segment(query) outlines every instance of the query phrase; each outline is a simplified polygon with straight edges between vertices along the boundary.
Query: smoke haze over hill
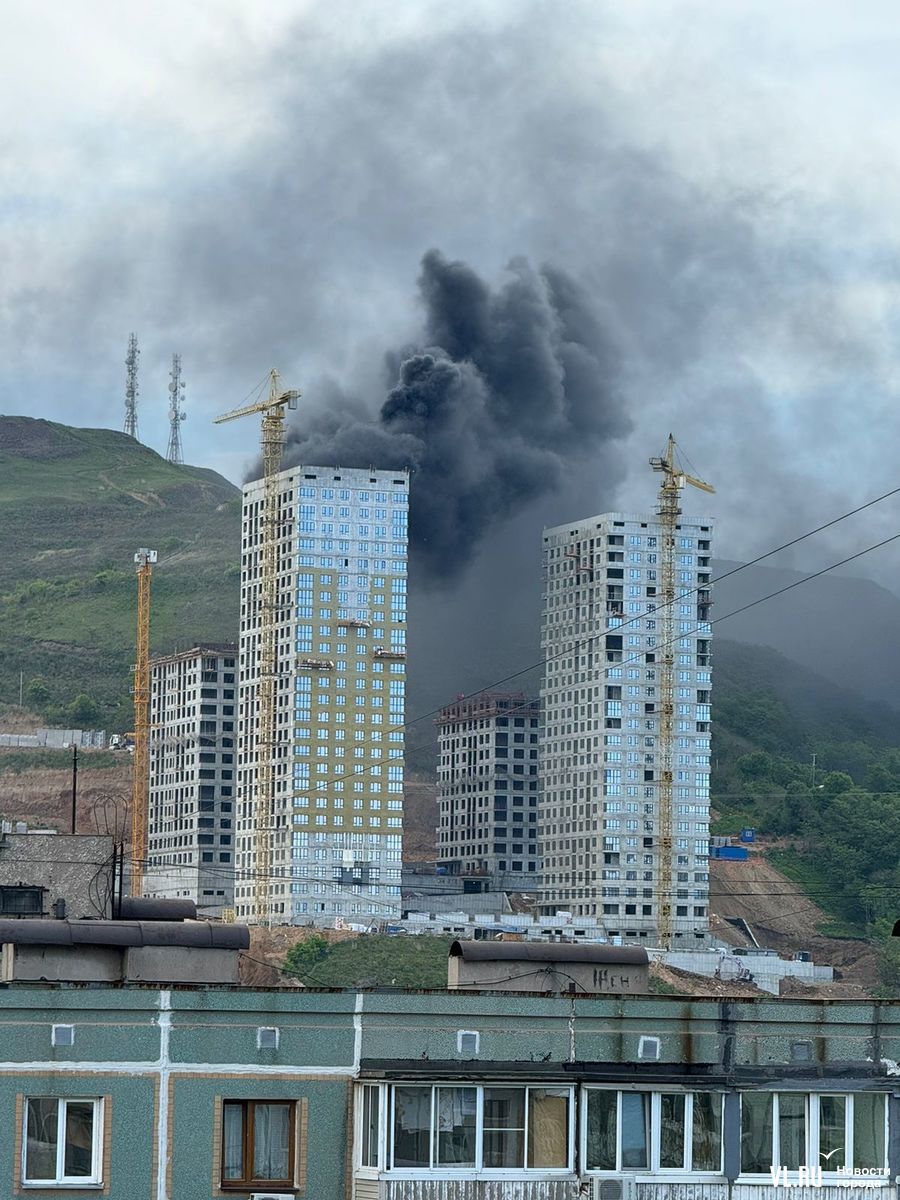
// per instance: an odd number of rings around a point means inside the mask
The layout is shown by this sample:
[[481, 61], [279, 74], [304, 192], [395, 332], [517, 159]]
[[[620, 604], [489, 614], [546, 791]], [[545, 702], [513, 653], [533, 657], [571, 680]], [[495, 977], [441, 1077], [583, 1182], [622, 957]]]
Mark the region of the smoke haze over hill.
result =
[[[876, 0], [861, 13], [829, 0], [811, 7], [704, 1], [496, 0], [455, 7], [432, 0], [389, 8], [370, 0], [248, 5], [241, 0], [217, 2], [214, 38], [206, 5], [123, 6], [112, 22], [102, 0], [59, 6], [48, 24], [41, 6], [9, 0], [17, 15], [2, 46], [0, 89], [18, 120], [8, 128], [0, 203], [6, 237], [0, 293], [0, 405], [7, 411], [121, 428], [125, 341], [132, 328], [141, 337], [140, 428], [154, 447], [166, 446], [166, 377], [173, 350], [182, 353], [187, 392], [186, 456], [239, 479], [256, 453], [250, 422], [211, 427], [273, 365], [304, 394], [293, 454], [350, 461], [394, 455], [416, 468], [412, 514], [418, 581], [438, 584], [411, 595], [411, 659], [452, 692], [476, 680], [487, 657], [517, 667], [511, 629], [531, 630], [536, 647], [541, 527], [608, 509], [650, 510], [657, 486], [646, 465], [671, 429], [718, 494], [702, 507], [717, 518], [716, 552], [746, 559], [898, 483], [891, 447], [900, 441], [900, 247], [894, 115], [900, 105], [895, 6]], [[818, 567], [896, 528], [896, 502], [823, 534], [785, 565]], [[900, 568], [898, 546], [863, 563], [887, 584]], [[70, 52], [74, 43], [93, 47], [90, 62]]]

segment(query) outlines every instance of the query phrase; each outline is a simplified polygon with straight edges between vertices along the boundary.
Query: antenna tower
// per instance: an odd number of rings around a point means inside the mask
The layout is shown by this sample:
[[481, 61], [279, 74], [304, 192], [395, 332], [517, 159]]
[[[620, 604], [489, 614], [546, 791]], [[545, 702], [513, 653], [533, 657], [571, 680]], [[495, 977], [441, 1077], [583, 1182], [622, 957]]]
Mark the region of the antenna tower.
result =
[[168, 462], [182, 466], [184, 461], [181, 440], [180, 425], [186, 419], [186, 415], [182, 408], [184, 397], [184, 383], [181, 378], [181, 355], [173, 354], [169, 388], [169, 414], [170, 431], [166, 457]]
[[124, 432], [136, 440], [138, 439], [137, 408], [138, 385], [137, 381], [138, 363], [140, 354], [136, 334], [130, 333], [129, 338], [126, 360], [125, 419]]

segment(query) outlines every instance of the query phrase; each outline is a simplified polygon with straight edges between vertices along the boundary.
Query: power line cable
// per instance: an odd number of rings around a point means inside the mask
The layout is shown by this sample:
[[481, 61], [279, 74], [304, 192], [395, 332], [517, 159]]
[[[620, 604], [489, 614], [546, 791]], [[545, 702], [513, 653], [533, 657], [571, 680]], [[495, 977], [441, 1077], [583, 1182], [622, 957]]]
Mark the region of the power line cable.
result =
[[[701, 586], [705, 589], [804, 541], [877, 504], [900, 493], [899, 486], [868, 501], [722, 574]], [[601, 638], [605, 639], [613, 630], [607, 629], [566, 647], [527, 666], [462, 697], [455, 703], [462, 703], [492, 690], [596, 641]], [[708, 623], [715, 624], [788, 591], [805, 581], [816, 578], [897, 539], [898, 534], [807, 576], [775, 592], [754, 601]], [[369, 763], [367, 767], [319, 782], [310, 791], [322, 791], [335, 784], [367, 774], [373, 769], [400, 759], [406, 760], [412, 755], [422, 751], [433, 751], [433, 740]], [[666, 606], [653, 607], [614, 626], [615, 633], [659, 613]], [[439, 714], [447, 706], [440, 706], [403, 723], [396, 723], [406, 731], [424, 720]], [[699, 592], [701, 587], [696, 587], [681, 593], [669, 603], [674, 604]], [[623, 666], [642, 658], [643, 654], [636, 654], [616, 665]], [[515, 712], [530, 705], [532, 701], [528, 700], [508, 712]], [[689, 634], [683, 632], [664, 645], [670, 644]], [[697, 633], [703, 626], [697, 626], [691, 633]], [[389, 723], [388, 729], [397, 728]]]
[[[900, 539], [899, 532], [788, 584], [716, 618], [711, 621], [698, 623], [690, 632], [683, 630], [664, 643], [657, 643], [656, 649], [664, 648], [696, 633], [704, 631], [705, 627], [712, 626], [786, 593], [839, 567], [847, 564]], [[430, 742], [404, 750], [401, 754], [379, 759], [369, 763], [366, 767], [321, 781], [309, 789], [310, 793], [327, 790], [335, 784], [369, 774], [373, 768], [390, 764], [424, 749], [431, 749], [434, 743]], [[608, 636], [611, 629], [594, 634], [497, 681], [478, 692], [472, 693], [463, 699], [470, 699], [494, 688], [565, 655], [570, 655], [576, 650]], [[645, 659], [645, 652], [638, 652], [616, 663], [617, 668]], [[650, 614], [646, 613], [613, 628], [616, 631]], [[528, 700], [515, 708], [505, 711], [504, 716], [528, 706], [534, 701]], [[406, 724], [403, 728], [408, 728], [434, 713], [428, 713]]]
[[[768, 551], [713, 578], [707, 584], [687, 590], [674, 597], [670, 604], [677, 603], [728, 578], [762, 562], [784, 550], [791, 548], [812, 537], [900, 493], [900, 487], [897, 487], [790, 540]], [[459, 701], [471, 699], [485, 692], [489, 691], [542, 666], [555, 656], [547, 656], [525, 668], [503, 677], [484, 687], [466, 695]], [[621, 629], [640, 621], [654, 612], [659, 613], [665, 606], [660, 606], [652, 610], [648, 610], [639, 615], [633, 617], [616, 628]], [[406, 723], [405, 729], [421, 721], [439, 714], [445, 706], [441, 706]], [[867, 550], [812, 575], [807, 578], [815, 578], [868, 552]], [[607, 634], [597, 634], [579, 644], [585, 644]], [[745, 609], [740, 609], [727, 615], [731, 616]], [[884, 542], [868, 549], [879, 548]]]
[[[711, 621], [697, 625], [691, 633], [700, 632], [705, 626], [719, 623], [788, 592], [801, 585], [860, 558], [897, 540], [900, 534], [895, 534], [791, 583]], [[703, 587], [707, 587], [762, 561], [781, 551], [794, 545], [900, 492], [898, 487], [878, 497], [766, 553], [721, 575]], [[606, 638], [609, 634], [608, 630], [583, 640], [512, 674], [506, 676], [463, 698], [471, 699], [541, 666], [564, 654], [571, 654], [574, 650], [590, 644], [602, 637]], [[337, 783], [370, 773], [373, 769], [399, 760], [426, 747], [423, 746], [409, 749], [369, 763], [366, 767], [317, 784], [315, 789], [320, 791]], [[617, 630], [628, 626], [660, 610], [654, 609], [613, 627]], [[408, 728], [443, 710], [438, 708], [405, 723], [404, 728]], [[701, 588], [693, 588], [671, 602], [697, 593]], [[622, 661], [621, 665], [640, 659], [644, 655], [636, 654]], [[671, 639], [669, 645], [689, 635], [683, 631]], [[518, 707], [531, 705], [530, 701]], [[237, 867], [233, 877], [238, 878]]]

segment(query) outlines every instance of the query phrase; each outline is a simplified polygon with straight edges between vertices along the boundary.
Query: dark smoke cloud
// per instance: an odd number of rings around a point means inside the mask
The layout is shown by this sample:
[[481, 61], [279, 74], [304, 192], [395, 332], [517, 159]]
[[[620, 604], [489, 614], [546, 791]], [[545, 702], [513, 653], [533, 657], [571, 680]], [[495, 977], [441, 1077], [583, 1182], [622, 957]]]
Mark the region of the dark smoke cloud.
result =
[[[851, 42], [828, 34], [829, 19], [786, 33], [783, 15], [720, 4], [625, 6], [602, 0], [513, 0], [456, 6], [423, 0], [395, 22], [375, 0], [333, 0], [329, 5], [297, 5], [297, 18], [268, 41], [216, 39], [226, 54], [213, 73], [226, 98], [238, 94], [251, 120], [243, 137], [191, 141], [177, 123], [153, 156], [138, 104], [99, 114], [96, 136], [66, 141], [64, 174], [32, 239], [27, 221], [9, 220], [0, 282], [0, 407], [82, 424], [122, 425], [122, 359], [129, 329], [142, 336], [142, 433], [164, 449], [168, 362], [173, 349], [183, 352], [189, 408], [184, 447], [191, 460], [241, 475], [254, 441], [248, 422], [212, 428], [211, 417], [235, 406], [270, 365], [322, 405], [295, 453], [346, 462], [431, 459], [416, 477], [413, 514], [431, 512], [428, 571], [452, 524], [473, 523], [483, 540], [449, 587], [410, 589], [410, 714], [426, 711], [460, 690], [483, 686], [538, 657], [541, 528], [617, 506], [645, 512], [657, 487], [645, 464], [671, 428], [717, 496], [686, 496], [688, 510], [713, 509], [719, 554], [750, 557], [893, 485], [895, 468], [884, 448], [900, 440], [896, 322], [899, 270], [891, 176], [880, 156], [884, 96], [822, 88], [821, 63], [847, 63]], [[400, 380], [402, 363], [430, 350], [456, 404], [458, 387], [475, 408], [465, 452], [454, 444], [444, 472], [436, 451], [456, 438], [444, 420], [386, 422], [376, 413]], [[513, 272], [498, 290], [465, 268], [425, 274], [423, 328], [409, 306], [415, 262], [433, 244], [488, 278], [517, 252], [565, 271]], [[473, 433], [505, 429], [507, 441], [535, 454], [550, 483], [532, 501], [514, 479], [496, 499], [501, 464]], [[882, 505], [803, 550], [805, 565], [820, 566], [896, 528], [896, 511]], [[635, 429], [627, 439], [603, 436], [580, 409], [599, 397], [601, 417], [628, 412]], [[830, 136], [804, 138], [803, 112], [781, 88], [821, 98], [815, 125]], [[20, 86], [58, 95], [45, 58], [32, 55]], [[561, 451], [552, 430], [559, 411], [592, 449]], [[895, 586], [897, 559], [886, 555], [861, 561]], [[43, 138], [31, 134], [42, 173], [53, 164]], [[413, 350], [392, 354], [385, 378], [383, 350], [415, 341]], [[498, 520], [493, 507], [517, 493], [512, 512]], [[857, 158], [841, 126], [844, 116], [856, 129]], [[21, 171], [16, 170], [12, 214], [20, 213]], [[625, 36], [620, 25], [633, 6], [642, 10]], [[885, 198], [870, 210], [858, 185]], [[458, 504], [443, 511], [429, 490]], [[557, 407], [561, 369], [567, 410]]]
[[614, 442], [632, 429], [618, 387], [619, 361], [582, 287], [565, 273], [547, 266], [535, 271], [523, 257], [509, 263], [509, 279], [495, 291], [467, 264], [449, 261], [434, 249], [423, 257], [418, 284], [425, 314], [421, 345], [387, 355], [386, 369], [392, 385], [378, 415], [367, 419], [342, 400], [289, 430], [285, 466], [298, 463], [351, 466], [405, 467], [412, 470], [410, 532], [415, 566], [425, 581], [457, 577], [482, 542], [507, 517], [545, 494], [557, 492], [574, 463], [589, 454], [605, 463], [608, 485], [618, 477], [610, 451]]

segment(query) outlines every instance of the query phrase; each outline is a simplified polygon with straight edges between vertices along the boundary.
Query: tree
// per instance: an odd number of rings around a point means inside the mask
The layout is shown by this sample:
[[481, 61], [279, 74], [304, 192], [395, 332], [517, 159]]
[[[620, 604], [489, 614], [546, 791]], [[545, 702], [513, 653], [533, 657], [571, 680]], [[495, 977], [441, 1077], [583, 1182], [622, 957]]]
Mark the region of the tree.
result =
[[88, 728], [94, 727], [99, 720], [100, 710], [96, 702], [86, 694], [79, 694], [66, 707], [65, 711], [68, 720], [72, 723], [73, 727]]
[[771, 758], [767, 753], [757, 750], [737, 758], [736, 766], [739, 772], [747, 779], [757, 779], [768, 778], [771, 774], [773, 762]]
[[854, 782], [850, 775], [839, 771], [833, 771], [826, 774], [822, 782], [821, 788], [827, 795], [832, 796], [839, 795], [847, 792], [854, 787]]
[[24, 698], [30, 706], [37, 709], [41, 709], [49, 702], [51, 695], [50, 690], [42, 676], [38, 676], [30, 680], [24, 691]]
[[329, 950], [329, 942], [322, 934], [314, 933], [308, 939], [296, 943], [289, 951], [285, 959], [285, 969], [302, 977], [305, 972], [325, 959]]

